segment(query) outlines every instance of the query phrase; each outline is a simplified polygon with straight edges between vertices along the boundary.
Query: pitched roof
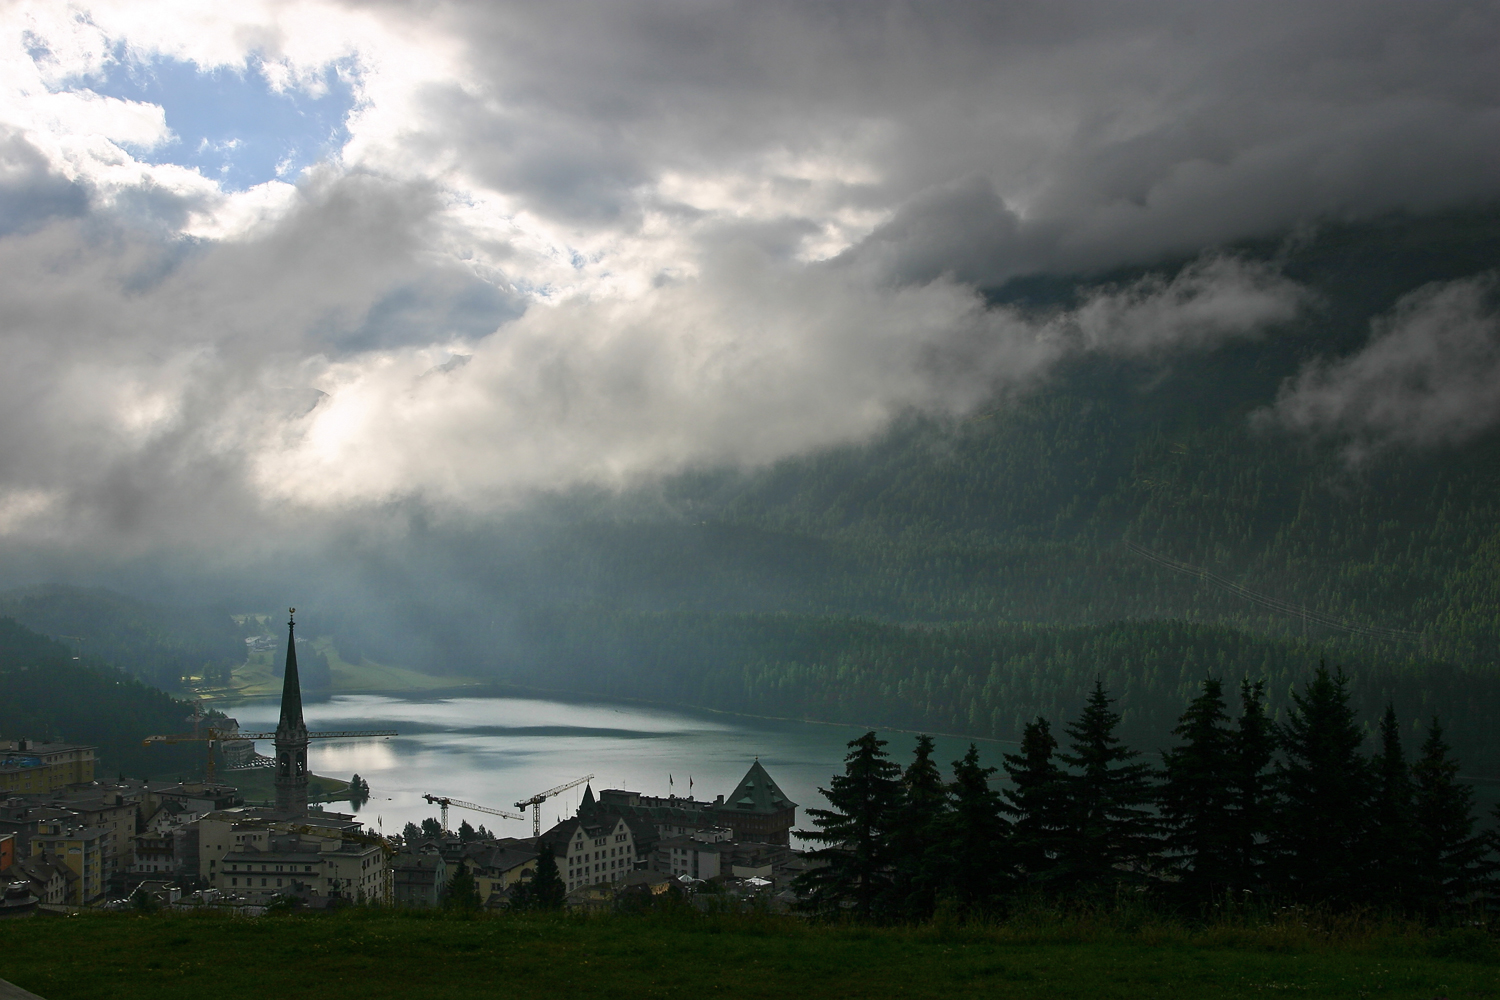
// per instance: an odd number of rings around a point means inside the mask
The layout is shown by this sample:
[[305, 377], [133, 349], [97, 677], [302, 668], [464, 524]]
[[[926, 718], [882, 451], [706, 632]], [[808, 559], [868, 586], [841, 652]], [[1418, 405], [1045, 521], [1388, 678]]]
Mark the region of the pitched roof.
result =
[[789, 800], [762, 766], [757, 758], [735, 789], [725, 800], [721, 809], [738, 813], [776, 813], [791, 808], [795, 808], [797, 804]]
[[566, 846], [580, 827], [586, 836], [599, 837], [609, 835], [624, 818], [612, 813], [606, 813], [583, 817], [574, 817], [563, 820], [542, 834], [539, 843], [552, 850], [555, 856], [560, 853], [566, 855]]

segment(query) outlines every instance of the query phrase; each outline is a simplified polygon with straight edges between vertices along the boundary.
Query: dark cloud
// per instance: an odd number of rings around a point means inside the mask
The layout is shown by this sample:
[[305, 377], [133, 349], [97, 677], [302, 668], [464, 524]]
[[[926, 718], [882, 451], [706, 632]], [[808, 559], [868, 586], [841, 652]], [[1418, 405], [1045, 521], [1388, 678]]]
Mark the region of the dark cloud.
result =
[[72, 218], [82, 216], [89, 206], [89, 193], [84, 185], [56, 175], [43, 155], [16, 130], [0, 127], [0, 236], [26, 231], [54, 218]]
[[634, 221], [638, 192], [666, 173], [774, 172], [800, 160], [838, 161], [862, 169], [825, 189], [819, 212], [861, 208], [895, 213], [858, 251], [887, 259], [901, 278], [946, 273], [994, 282], [1021, 270], [1092, 269], [1195, 251], [1231, 239], [1274, 232], [1310, 217], [1358, 217], [1399, 209], [1426, 210], [1500, 195], [1500, 109], [1488, 68], [1500, 61], [1496, 5], [1485, 3], [1404, 3], [1211, 5], [1180, 3], [961, 4], [623, 3], [579, 1], [538, 8], [438, 7], [470, 47], [470, 68], [483, 85], [435, 116], [429, 139], [539, 208], [582, 220]]
[[[0, 141], [0, 318], [8, 350], [0, 410], [13, 433], [0, 437], [0, 533], [124, 551], [280, 543], [398, 529], [407, 512], [487, 517], [540, 490], [629, 483], [698, 464], [755, 464], [876, 435], [900, 412], [962, 414], [1000, 393], [1026, 393], [1072, 353], [1153, 356], [1270, 332], [1302, 309], [1306, 295], [1271, 269], [1221, 254], [1222, 244], [1316, 220], [1431, 210], [1500, 198], [1499, 7], [1492, 3], [857, 3], [566, 0], [551, 4], [351, 4], [358, 87], [347, 147], [286, 188], [228, 196], [203, 176], [132, 162], [123, 145], [162, 141], [154, 110], [91, 99], [49, 104]], [[1284, 391], [1273, 419], [1371, 447], [1461, 439], [1490, 418], [1483, 380], [1493, 325], [1479, 283], [1445, 287], [1401, 306], [1360, 356], [1312, 367]], [[1074, 274], [1170, 260], [1197, 262], [1126, 286], [1096, 290], [1056, 316], [989, 308], [977, 289], [1023, 274]], [[291, 20], [222, 33], [297, 50]], [[181, 61], [193, 39], [175, 36], [155, 43]], [[44, 136], [54, 110], [85, 124]], [[136, 116], [113, 131], [89, 123], [107, 115]]]

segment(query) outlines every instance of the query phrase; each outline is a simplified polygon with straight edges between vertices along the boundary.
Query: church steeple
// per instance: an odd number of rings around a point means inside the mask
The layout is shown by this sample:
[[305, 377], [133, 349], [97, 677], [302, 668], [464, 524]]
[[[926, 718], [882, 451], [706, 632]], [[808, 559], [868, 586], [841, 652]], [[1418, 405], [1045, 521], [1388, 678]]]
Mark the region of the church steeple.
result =
[[294, 608], [289, 608], [288, 635], [280, 718], [278, 726], [278, 733], [283, 730], [301, 728], [305, 729], [295, 644], [295, 635]]
[[301, 817], [307, 813], [308, 791], [308, 769], [307, 764], [308, 732], [304, 721], [295, 646], [294, 608], [289, 608], [288, 639], [280, 718], [275, 737], [276, 763], [275, 789], [277, 811]]

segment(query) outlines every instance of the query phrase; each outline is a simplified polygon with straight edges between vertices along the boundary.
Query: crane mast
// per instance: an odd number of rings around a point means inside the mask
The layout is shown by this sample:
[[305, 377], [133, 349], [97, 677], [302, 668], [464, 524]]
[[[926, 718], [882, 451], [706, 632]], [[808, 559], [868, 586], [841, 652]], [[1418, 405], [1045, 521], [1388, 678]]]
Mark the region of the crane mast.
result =
[[548, 798], [591, 780], [595, 777], [592, 773], [537, 794], [529, 798], [515, 803], [515, 807], [524, 811], [528, 807], [532, 808], [533, 828], [533, 837], [540, 837], [540, 805]]
[[[232, 740], [275, 740], [276, 732], [247, 732], [206, 727], [201, 730], [190, 733], [148, 736], [142, 740], [142, 746], [148, 747], [155, 743], [174, 744], [193, 742], [204, 742], [207, 746], [208, 754], [205, 779], [211, 784], [214, 779], [214, 763], [212, 749], [214, 743]], [[355, 730], [351, 731], [325, 731], [308, 733], [308, 739], [328, 739], [370, 737], [387, 737], [399, 735], [396, 730]]]

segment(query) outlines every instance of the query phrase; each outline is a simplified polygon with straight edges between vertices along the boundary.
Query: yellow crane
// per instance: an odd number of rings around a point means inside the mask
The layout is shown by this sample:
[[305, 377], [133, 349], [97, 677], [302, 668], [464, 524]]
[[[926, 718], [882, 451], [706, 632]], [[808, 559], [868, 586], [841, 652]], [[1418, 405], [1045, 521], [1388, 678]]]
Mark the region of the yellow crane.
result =
[[529, 798], [515, 803], [515, 807], [524, 811], [528, 807], [532, 808], [533, 824], [533, 836], [540, 837], [540, 806], [544, 800], [555, 795], [584, 783], [593, 779], [594, 774], [589, 774], [535, 795]]
[[431, 804], [435, 804], [440, 807], [442, 829], [445, 834], [449, 832], [448, 817], [448, 808], [452, 806], [464, 809], [498, 816], [509, 819], [524, 821], [525, 815], [479, 805], [473, 803], [444, 796], [436, 796], [429, 794], [425, 794], [421, 797]]
[[[213, 743], [229, 740], [275, 740], [276, 732], [248, 732], [226, 729], [220, 729], [210, 726], [191, 733], [147, 736], [141, 744], [148, 747], [155, 743], [172, 744], [195, 742], [206, 742], [208, 753], [206, 769], [206, 780], [211, 784], [214, 778]], [[367, 737], [389, 737], [399, 735], [395, 730], [312, 731], [306, 735], [310, 739], [358, 738]]]

